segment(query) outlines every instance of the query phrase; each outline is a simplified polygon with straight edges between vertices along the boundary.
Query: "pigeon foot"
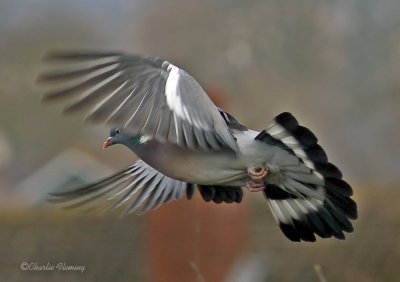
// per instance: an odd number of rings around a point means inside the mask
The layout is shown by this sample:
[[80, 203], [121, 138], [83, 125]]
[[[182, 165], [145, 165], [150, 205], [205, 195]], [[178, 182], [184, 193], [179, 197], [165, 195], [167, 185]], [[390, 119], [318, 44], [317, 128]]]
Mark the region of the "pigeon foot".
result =
[[248, 180], [245, 187], [246, 188], [251, 192], [257, 192], [261, 191], [265, 189], [265, 186], [263, 182], [259, 182], [251, 180]]
[[249, 167], [247, 170], [248, 173], [251, 178], [251, 179], [256, 181], [258, 180], [262, 180], [267, 176], [268, 172], [266, 168], [264, 167]]
[[246, 182], [246, 184], [245, 188], [252, 192], [257, 192], [261, 191], [265, 189], [264, 180], [268, 173], [267, 169], [264, 167], [248, 167], [247, 171], [251, 179]]

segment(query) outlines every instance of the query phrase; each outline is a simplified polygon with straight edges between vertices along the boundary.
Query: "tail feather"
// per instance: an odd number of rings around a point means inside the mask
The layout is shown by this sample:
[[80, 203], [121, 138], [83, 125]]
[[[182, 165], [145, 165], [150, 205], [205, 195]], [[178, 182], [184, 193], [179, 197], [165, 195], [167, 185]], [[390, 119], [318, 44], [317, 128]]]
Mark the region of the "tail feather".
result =
[[[287, 153], [282, 152], [276, 159], [281, 160], [280, 169], [280, 177], [271, 178], [272, 180], [266, 179], [266, 187], [264, 194], [274, 215], [283, 233], [292, 241], [316, 241], [315, 234], [323, 238], [334, 237], [345, 240], [344, 232], [353, 232], [353, 226], [349, 219], [357, 219], [357, 204], [350, 198], [353, 192], [351, 186], [343, 180], [342, 172], [333, 164], [329, 162], [326, 152], [318, 143], [317, 137], [306, 127], [299, 125], [298, 121], [289, 113], [282, 113], [275, 118], [269, 127], [258, 135], [255, 139], [281, 149]], [[298, 166], [284, 166], [286, 153], [296, 157], [299, 161]], [[276, 179], [280, 180], [279, 184]]]

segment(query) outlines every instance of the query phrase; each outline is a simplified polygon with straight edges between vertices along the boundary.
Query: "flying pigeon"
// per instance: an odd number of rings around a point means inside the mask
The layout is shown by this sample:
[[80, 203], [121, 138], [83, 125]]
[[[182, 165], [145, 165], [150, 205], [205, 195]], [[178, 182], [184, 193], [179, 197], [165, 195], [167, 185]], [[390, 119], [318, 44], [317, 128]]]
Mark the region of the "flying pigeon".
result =
[[143, 213], [156, 208], [163, 204], [186, 197], [190, 200], [197, 187], [205, 201], [232, 203], [240, 203], [243, 196], [242, 188], [263, 194], [283, 233], [292, 241], [315, 241], [317, 235], [323, 238], [334, 237], [345, 240], [344, 232], [353, 232], [352, 220], [357, 219], [357, 204], [351, 199], [352, 187], [343, 180], [341, 171], [329, 161], [324, 150], [318, 143], [316, 136], [307, 128], [299, 124], [293, 115], [287, 112], [279, 114], [261, 133], [250, 129], [238, 122], [232, 115], [216, 107], [196, 80], [182, 69], [161, 58], [127, 54], [118, 52], [86, 52], [51, 52], [44, 58], [53, 68], [39, 77], [39, 81], [62, 85], [44, 95], [44, 101], [56, 101], [61, 100], [70, 102], [63, 110], [68, 113], [85, 112], [87, 120], [112, 126], [110, 134], [102, 147], [106, 148], [116, 144], [125, 145], [141, 159], [124, 169], [110, 176], [88, 185], [52, 194], [53, 201], [66, 202], [72, 207], [95, 202], [106, 203], [109, 208], [122, 208], [124, 213], [139, 211]]

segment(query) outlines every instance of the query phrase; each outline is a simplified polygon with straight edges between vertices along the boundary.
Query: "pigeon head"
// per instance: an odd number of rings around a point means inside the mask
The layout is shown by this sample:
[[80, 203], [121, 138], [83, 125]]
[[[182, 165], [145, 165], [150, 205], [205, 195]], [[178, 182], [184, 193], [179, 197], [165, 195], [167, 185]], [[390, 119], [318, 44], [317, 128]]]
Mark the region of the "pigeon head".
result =
[[117, 144], [121, 144], [125, 145], [129, 147], [141, 144], [141, 135], [138, 134], [134, 135], [127, 134], [127, 133], [122, 130], [124, 129], [116, 128], [111, 128], [109, 137], [107, 139], [103, 144], [103, 149], [105, 149], [112, 145]]

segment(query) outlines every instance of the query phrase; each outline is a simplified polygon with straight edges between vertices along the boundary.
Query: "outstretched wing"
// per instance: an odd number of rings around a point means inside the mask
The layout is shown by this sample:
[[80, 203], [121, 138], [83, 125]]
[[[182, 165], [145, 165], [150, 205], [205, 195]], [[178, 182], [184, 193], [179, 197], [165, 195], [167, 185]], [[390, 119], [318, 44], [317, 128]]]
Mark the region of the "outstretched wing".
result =
[[236, 151], [237, 145], [228, 127], [216, 107], [195, 79], [181, 69], [161, 58], [146, 57], [121, 53], [89, 52], [58, 52], [50, 53], [45, 57], [46, 61], [53, 63], [61, 63], [61, 69], [54, 69], [38, 77], [40, 82], [48, 82], [63, 83], [63, 86], [46, 94], [44, 100], [49, 101], [65, 99], [71, 102], [65, 108], [65, 112], [86, 111], [86, 119], [96, 122], [125, 127], [133, 133], [137, 133], [151, 137], [163, 142], [170, 142], [196, 149], [200, 148], [206, 150], [228, 147]]
[[106, 209], [111, 209], [124, 208], [124, 213], [130, 213], [139, 210], [142, 214], [152, 209], [156, 209], [163, 204], [180, 199], [186, 194], [188, 198], [192, 197], [195, 187], [194, 185], [169, 178], [151, 167], [144, 162], [139, 160], [132, 165], [108, 177], [91, 184], [76, 188], [71, 190], [59, 192], [51, 194], [49, 201], [63, 204], [67, 208], [72, 208], [90, 204], [94, 204], [94, 206], [106, 206]]
[[349, 184], [342, 179], [342, 174], [336, 166], [329, 162], [326, 153], [319, 144], [314, 134], [308, 129], [299, 125], [296, 119], [289, 113], [284, 113], [277, 116], [269, 127], [258, 135], [255, 139], [271, 145], [271, 150], [275, 150], [274, 165], [267, 178], [264, 194], [268, 200], [269, 205], [284, 234], [292, 241], [315, 241], [315, 234], [324, 238], [333, 236], [339, 239], [346, 238], [342, 231], [353, 232], [353, 227], [349, 219], [357, 219], [357, 207], [355, 202], [351, 199], [352, 189]]

